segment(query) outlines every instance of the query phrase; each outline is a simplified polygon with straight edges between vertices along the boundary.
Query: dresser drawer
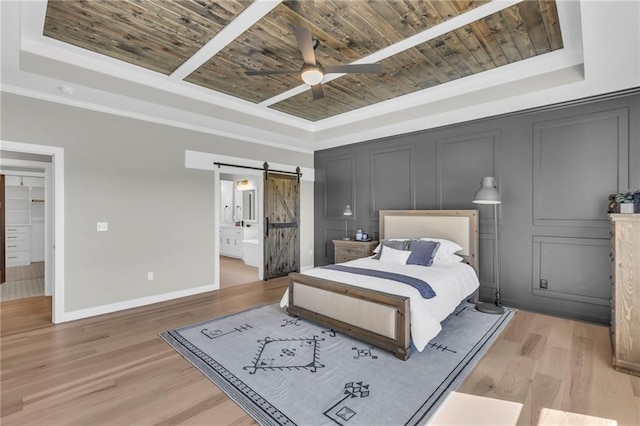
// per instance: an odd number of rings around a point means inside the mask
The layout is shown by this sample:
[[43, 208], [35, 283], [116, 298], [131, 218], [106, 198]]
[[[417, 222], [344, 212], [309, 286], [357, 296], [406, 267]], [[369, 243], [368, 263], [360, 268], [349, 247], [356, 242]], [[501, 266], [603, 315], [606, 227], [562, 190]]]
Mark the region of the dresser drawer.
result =
[[334, 246], [334, 263], [341, 263], [360, 258], [371, 256], [374, 248], [377, 246], [377, 241], [362, 242], [350, 240], [333, 240]]
[[226, 236], [232, 237], [241, 236], [243, 235], [243, 229], [241, 228], [221, 228], [220, 233], [221, 235]]
[[343, 256], [339, 255], [336, 254], [334, 257], [334, 263], [342, 263], [353, 260], [357, 259], [358, 257]]
[[5, 230], [7, 235], [12, 234], [10, 235], [17, 234], [28, 234], [30, 229], [28, 226], [6, 226]]
[[6, 262], [7, 266], [10, 266], [18, 264], [28, 264], [30, 261], [30, 253], [27, 251], [23, 251], [19, 252], [12, 253], [8, 252], [6, 254]]
[[20, 251], [29, 251], [30, 249], [30, 242], [27, 240], [7, 240], [5, 246], [7, 253], [17, 252]]
[[6, 243], [13, 242], [24, 241], [28, 241], [30, 240], [30, 236], [29, 234], [25, 234], [19, 233], [21, 234], [6, 234], [5, 238], [6, 242]]
[[340, 246], [336, 246], [335, 251], [336, 256], [348, 257], [357, 258], [363, 257], [366, 255], [365, 251], [365, 247]]
[[25, 226], [9, 226], [5, 229], [7, 230], [5, 237], [4, 237], [6, 242], [15, 241], [29, 241], [31, 238], [29, 233], [29, 229]]
[[5, 227], [5, 254], [6, 266], [12, 266], [29, 265], [31, 254], [30, 250], [31, 242], [31, 228], [28, 226], [20, 226], [10, 225]]

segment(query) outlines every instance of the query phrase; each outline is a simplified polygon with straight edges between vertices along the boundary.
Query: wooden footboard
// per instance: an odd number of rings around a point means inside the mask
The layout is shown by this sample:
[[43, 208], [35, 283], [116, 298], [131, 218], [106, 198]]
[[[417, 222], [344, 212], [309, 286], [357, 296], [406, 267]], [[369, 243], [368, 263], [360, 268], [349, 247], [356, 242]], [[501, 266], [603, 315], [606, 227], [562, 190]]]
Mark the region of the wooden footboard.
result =
[[337, 282], [291, 272], [289, 286], [289, 305], [286, 311], [291, 315], [310, 320], [392, 352], [397, 357], [403, 360], [408, 359], [411, 351], [409, 298], [377, 291], [365, 289]]

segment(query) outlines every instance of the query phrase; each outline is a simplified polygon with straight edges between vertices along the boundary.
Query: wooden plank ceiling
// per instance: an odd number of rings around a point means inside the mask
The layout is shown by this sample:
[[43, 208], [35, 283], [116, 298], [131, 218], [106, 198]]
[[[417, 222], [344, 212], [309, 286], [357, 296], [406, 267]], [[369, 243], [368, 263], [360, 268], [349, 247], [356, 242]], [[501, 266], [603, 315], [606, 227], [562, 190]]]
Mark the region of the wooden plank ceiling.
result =
[[[303, 62], [293, 31], [294, 26], [306, 26], [320, 43], [315, 52], [317, 60], [324, 66], [348, 64], [486, 3], [489, 0], [373, 0], [306, 0], [282, 2], [184, 79], [190, 83], [254, 103], [262, 102], [302, 84], [299, 74], [286, 74], [266, 76], [246, 76], [244, 70], [298, 70]], [[276, 110], [311, 121], [317, 121], [562, 48], [562, 40], [555, 0], [527, 0], [516, 5], [384, 59], [381, 74], [349, 74], [323, 84], [325, 97], [314, 102], [309, 90], [268, 106]], [[46, 36], [164, 74], [169, 75], [201, 48], [250, 4], [250, 0], [94, 0], [88, 1], [48, 1], [44, 30]]]

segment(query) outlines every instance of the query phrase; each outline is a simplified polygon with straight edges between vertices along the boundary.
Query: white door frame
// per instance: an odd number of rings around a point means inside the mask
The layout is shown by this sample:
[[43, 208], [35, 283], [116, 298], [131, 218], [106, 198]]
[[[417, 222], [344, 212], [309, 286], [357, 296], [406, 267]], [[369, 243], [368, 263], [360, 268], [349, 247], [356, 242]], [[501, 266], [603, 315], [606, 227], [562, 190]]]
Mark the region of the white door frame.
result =
[[0, 140], [0, 150], [51, 156], [52, 160], [50, 165], [46, 163], [38, 163], [45, 166], [45, 189], [49, 204], [54, 208], [45, 208], [45, 265], [49, 265], [45, 271], [45, 281], [47, 281], [47, 269], [50, 276], [52, 295], [52, 323], [63, 322], [65, 314], [64, 297], [64, 182], [64, 148], [58, 147]]
[[[216, 216], [214, 221], [215, 229], [214, 235], [216, 243], [214, 268], [218, 272], [214, 275], [217, 288], [219, 288], [220, 266], [219, 267], [220, 239], [221, 189], [220, 191], [221, 174], [227, 174], [247, 176], [256, 176], [257, 216], [258, 220], [255, 226], [258, 228], [259, 236], [258, 241], [260, 255], [261, 260], [263, 256], [263, 238], [264, 232], [263, 225], [264, 221], [263, 216], [263, 194], [264, 188], [263, 175], [263, 171], [257, 170], [236, 168], [226, 166], [216, 167], [214, 170], [214, 189], [215, 187], [214, 199]], [[258, 280], [263, 280], [264, 276], [264, 268], [260, 266], [258, 268]]]

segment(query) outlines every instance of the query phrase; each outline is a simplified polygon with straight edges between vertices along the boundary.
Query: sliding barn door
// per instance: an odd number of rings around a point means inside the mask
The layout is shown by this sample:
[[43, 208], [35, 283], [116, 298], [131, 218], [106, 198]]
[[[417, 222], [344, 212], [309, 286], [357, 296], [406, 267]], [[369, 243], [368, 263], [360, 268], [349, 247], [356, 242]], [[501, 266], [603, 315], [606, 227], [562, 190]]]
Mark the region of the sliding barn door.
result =
[[280, 174], [268, 172], [264, 174], [264, 206], [265, 228], [264, 251], [264, 279], [267, 280], [272, 278], [286, 275], [291, 272], [299, 272], [299, 181], [297, 176]]

